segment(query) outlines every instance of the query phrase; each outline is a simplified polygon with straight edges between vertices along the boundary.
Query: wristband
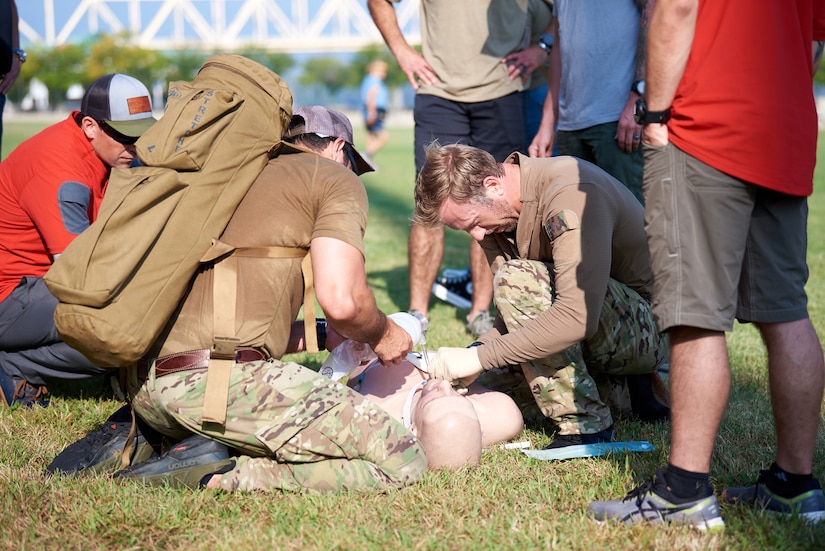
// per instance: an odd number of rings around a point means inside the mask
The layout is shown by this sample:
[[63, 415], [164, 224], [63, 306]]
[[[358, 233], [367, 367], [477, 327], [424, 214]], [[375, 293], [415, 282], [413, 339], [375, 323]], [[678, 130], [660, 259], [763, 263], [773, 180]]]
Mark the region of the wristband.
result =
[[318, 345], [319, 350], [326, 350], [327, 326], [327, 321], [323, 318], [316, 318], [316, 322], [315, 326]]
[[467, 348], [471, 348], [483, 345], [483, 343], [479, 341], [475, 341], [466, 347]]

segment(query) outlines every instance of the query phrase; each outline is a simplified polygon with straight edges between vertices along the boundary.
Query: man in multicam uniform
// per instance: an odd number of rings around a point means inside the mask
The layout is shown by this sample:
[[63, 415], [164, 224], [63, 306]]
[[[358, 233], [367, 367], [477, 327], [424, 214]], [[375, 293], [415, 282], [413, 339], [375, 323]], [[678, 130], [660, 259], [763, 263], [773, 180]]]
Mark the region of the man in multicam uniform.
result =
[[[153, 351], [146, 380], [134, 394], [133, 408], [151, 427], [172, 438], [184, 440], [163, 455], [120, 471], [114, 476], [179, 486], [219, 488], [227, 490], [321, 491], [400, 488], [417, 480], [428, 466], [420, 441], [397, 420], [356, 392], [295, 363], [277, 360], [285, 354], [305, 349], [304, 323], [295, 321], [305, 298], [301, 258], [241, 257], [237, 259], [237, 320], [238, 354], [231, 369], [225, 423], [207, 422], [203, 416], [208, 377], [213, 375], [200, 358], [213, 342], [213, 281], [217, 269], [211, 265], [197, 274], [187, 295]], [[318, 107], [299, 110], [307, 121], [304, 128], [289, 129], [296, 135], [304, 132], [323, 139], [327, 157], [284, 143], [240, 204], [219, 241], [237, 247], [284, 247], [309, 249], [316, 295], [331, 329], [326, 344], [330, 349], [347, 337], [370, 344], [381, 362], [388, 366], [404, 360], [412, 345], [409, 335], [379, 311], [365, 275], [363, 240], [367, 218], [367, 194], [359, 179], [344, 166], [359, 174], [370, 169], [352, 145], [351, 125], [342, 114]], [[227, 446], [245, 455], [230, 458]]]
[[442, 224], [467, 233], [480, 242], [495, 273], [494, 298], [498, 313], [497, 326], [469, 348], [440, 348], [429, 368], [431, 375], [465, 386], [485, 370], [519, 364], [540, 411], [558, 426], [559, 435], [550, 447], [612, 440], [613, 422], [611, 411], [600, 394], [596, 379], [624, 378], [633, 412], [647, 420], [667, 417], [666, 395], [656, 372], [669, 356], [666, 338], [658, 333], [650, 311], [649, 298], [651, 279], [643, 223], [643, 207], [622, 184], [594, 165], [572, 157], [532, 159], [514, 152], [500, 165], [487, 153], [465, 145], [431, 146], [416, 185], [415, 221], [432, 226]]

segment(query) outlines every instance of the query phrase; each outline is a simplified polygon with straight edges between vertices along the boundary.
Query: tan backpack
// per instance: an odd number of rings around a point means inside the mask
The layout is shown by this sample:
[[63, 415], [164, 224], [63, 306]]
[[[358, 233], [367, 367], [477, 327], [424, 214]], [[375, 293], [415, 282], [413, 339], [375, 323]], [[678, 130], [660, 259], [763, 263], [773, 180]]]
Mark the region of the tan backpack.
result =
[[[48, 287], [59, 300], [54, 321], [63, 340], [101, 366], [126, 367], [143, 357], [158, 337], [187, 290], [191, 280], [216, 238], [220, 237], [240, 201], [265, 166], [289, 122], [292, 109], [292, 94], [284, 81], [265, 66], [239, 55], [221, 54], [207, 58], [193, 82], [171, 82], [167, 106], [162, 118], [137, 141], [137, 153], [143, 167], [113, 170], [97, 220], [65, 249], [44, 278]], [[291, 252], [292, 256], [304, 256], [306, 251]], [[226, 339], [231, 346], [233, 334]]]

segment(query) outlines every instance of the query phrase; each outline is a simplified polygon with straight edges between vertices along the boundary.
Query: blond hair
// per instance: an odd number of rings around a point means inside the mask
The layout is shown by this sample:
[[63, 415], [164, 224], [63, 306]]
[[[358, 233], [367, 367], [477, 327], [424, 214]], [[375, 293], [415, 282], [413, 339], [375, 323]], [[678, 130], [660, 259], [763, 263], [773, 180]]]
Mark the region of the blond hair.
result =
[[385, 72], [388, 70], [388, 64], [383, 60], [379, 59], [375, 59], [370, 62], [367, 67], [367, 72], [370, 73], [376, 72], [377, 70], [381, 70]]
[[492, 155], [480, 149], [462, 144], [454, 144], [441, 146], [435, 141], [425, 147], [425, 161], [416, 180], [415, 191], [415, 207], [412, 222], [429, 227], [442, 226], [440, 211], [445, 201], [449, 199], [458, 204], [473, 203], [489, 203], [483, 184], [488, 176], [501, 177], [503, 173], [501, 165], [495, 161]]

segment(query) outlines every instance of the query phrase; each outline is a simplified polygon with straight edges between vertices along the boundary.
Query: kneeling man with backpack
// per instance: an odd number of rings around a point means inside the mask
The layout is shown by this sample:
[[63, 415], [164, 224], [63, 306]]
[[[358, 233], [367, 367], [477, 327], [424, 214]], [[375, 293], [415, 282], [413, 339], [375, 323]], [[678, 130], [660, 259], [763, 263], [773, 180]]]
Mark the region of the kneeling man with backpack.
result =
[[[177, 82], [170, 89], [170, 102], [161, 123], [190, 116], [177, 113], [172, 93], [176, 88], [187, 103], [199, 102], [193, 120], [216, 127], [200, 154], [195, 147], [199, 131], [178, 131], [177, 146], [157, 132], [142, 140], [139, 154], [144, 162], [166, 147], [169, 160], [182, 148], [193, 147], [185, 157], [162, 164], [177, 175], [149, 174], [162, 163], [147, 163], [143, 182], [131, 182], [111, 210], [125, 208], [143, 192], [153, 195], [167, 227], [174, 224], [183, 208], [188, 222], [160, 252], [166, 229], [148, 239], [133, 238], [132, 249], [140, 248], [118, 299], [106, 299], [56, 270], [49, 282], [62, 298], [56, 321], [84, 353], [126, 367], [127, 385], [135, 412], [149, 428], [178, 443], [160, 455], [115, 472], [115, 477], [178, 486], [249, 490], [321, 491], [398, 488], [418, 480], [428, 464], [419, 440], [402, 424], [346, 386], [331, 381], [305, 367], [278, 359], [291, 352], [329, 348], [346, 337], [368, 343], [386, 366], [401, 362], [413, 346], [408, 334], [379, 311], [366, 279], [363, 240], [367, 218], [367, 194], [357, 175], [366, 167], [350, 142], [342, 145], [342, 164], [279, 140], [291, 117], [291, 94], [276, 74], [240, 56], [218, 55], [209, 59], [189, 87]], [[102, 326], [108, 304], [129, 300], [127, 288], [140, 280], [153, 255], [166, 256], [155, 272], [174, 264], [170, 274], [146, 279], [142, 305], [135, 305], [131, 327], [151, 325], [144, 320], [164, 316], [161, 306], [172, 280], [188, 270], [190, 255], [197, 259], [192, 277], [185, 278], [180, 297], [142, 353], [144, 338], [122, 324], [123, 340]], [[275, 124], [262, 130], [253, 144], [265, 144], [261, 166], [247, 183], [232, 170], [249, 151], [250, 132], [269, 115]], [[224, 190], [194, 190], [210, 180], [218, 188], [246, 187], [222, 224], [213, 227], [213, 211], [225, 207]], [[316, 323], [313, 311], [315, 296], [327, 319]], [[106, 253], [87, 243], [86, 260]], [[94, 338], [73, 327], [101, 327]], [[222, 105], [223, 115], [209, 114], [214, 103]], [[187, 237], [197, 226], [205, 236]], [[302, 305], [307, 322], [296, 321]], [[94, 241], [101, 247], [105, 230]], [[200, 172], [200, 177], [189, 179], [190, 171]], [[235, 117], [255, 119], [239, 124]]]

